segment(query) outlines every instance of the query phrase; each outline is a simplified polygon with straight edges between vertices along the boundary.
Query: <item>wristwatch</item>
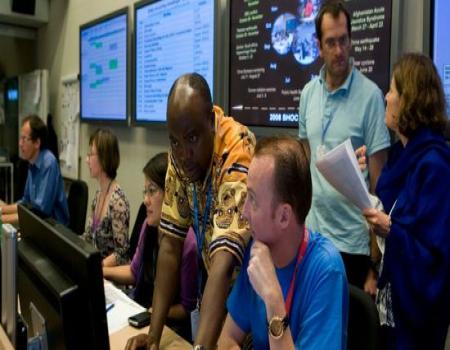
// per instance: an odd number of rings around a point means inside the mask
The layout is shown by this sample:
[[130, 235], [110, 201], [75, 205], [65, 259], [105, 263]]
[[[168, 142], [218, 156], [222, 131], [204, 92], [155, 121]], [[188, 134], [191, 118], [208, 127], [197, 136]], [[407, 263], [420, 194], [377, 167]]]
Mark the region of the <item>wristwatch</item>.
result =
[[205, 350], [205, 347], [202, 345], [196, 344], [198, 345], [195, 345], [193, 349], [196, 350]]
[[275, 339], [278, 339], [282, 337], [289, 324], [289, 319], [287, 314], [283, 318], [279, 316], [274, 316], [270, 319], [268, 327], [268, 332], [271, 337]]

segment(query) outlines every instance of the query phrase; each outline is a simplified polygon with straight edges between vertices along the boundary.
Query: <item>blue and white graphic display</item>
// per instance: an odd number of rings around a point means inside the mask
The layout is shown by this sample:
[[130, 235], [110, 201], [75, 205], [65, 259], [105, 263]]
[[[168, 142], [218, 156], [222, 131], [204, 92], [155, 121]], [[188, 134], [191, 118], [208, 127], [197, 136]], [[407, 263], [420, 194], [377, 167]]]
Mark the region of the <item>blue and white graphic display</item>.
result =
[[135, 36], [136, 40], [135, 53], [136, 66], [135, 73], [135, 118], [136, 122], [166, 121], [167, 98], [171, 86], [178, 76], [187, 73], [196, 72], [204, 76], [210, 87], [212, 97], [213, 95], [214, 45], [214, 0], [161, 0], [142, 4], [135, 4]]
[[87, 24], [80, 27], [80, 93], [81, 99], [80, 103], [81, 119], [86, 121], [91, 120], [104, 120], [123, 121], [127, 120], [127, 47], [128, 25], [128, 13], [123, 12], [107, 19], [93, 22], [94, 24]]
[[447, 113], [450, 118], [450, 41], [447, 36], [450, 32], [450, 23], [449, 19], [450, 9], [450, 1], [446, 0], [435, 0], [434, 4], [433, 43], [433, 59], [441, 78], [447, 103]]

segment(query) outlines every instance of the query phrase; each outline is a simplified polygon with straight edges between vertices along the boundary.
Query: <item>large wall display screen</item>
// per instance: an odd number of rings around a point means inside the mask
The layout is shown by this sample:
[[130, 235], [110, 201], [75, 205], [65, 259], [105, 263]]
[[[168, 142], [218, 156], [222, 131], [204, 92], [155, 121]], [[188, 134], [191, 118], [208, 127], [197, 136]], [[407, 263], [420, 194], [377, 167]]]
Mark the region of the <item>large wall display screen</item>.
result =
[[128, 25], [128, 9], [123, 9], [84, 25], [80, 26], [80, 116], [83, 121], [126, 121], [128, 116], [127, 107], [127, 71]]
[[449, 38], [450, 28], [450, 23], [449, 19], [450, 11], [450, 1], [446, 0], [435, 0], [434, 3], [433, 37], [433, 59], [441, 78], [447, 102], [447, 111], [449, 117], [450, 115], [450, 42]]
[[[319, 56], [319, 48], [317, 44], [314, 21], [321, 4], [321, 0], [279, 0], [275, 1], [261, 0], [242, 1], [231, 0], [230, 53], [229, 114], [248, 125], [297, 127], [299, 96], [304, 85], [318, 73], [323, 63]], [[388, 90], [389, 82], [391, 22], [391, 0], [351, 0], [344, 2], [352, 17], [352, 53], [355, 66], [376, 83], [384, 91]]]
[[159, 1], [145, 1], [135, 5], [135, 75], [134, 98], [134, 117], [136, 122], [166, 122], [167, 97], [171, 86], [178, 76], [187, 73], [196, 72], [204, 76], [212, 91], [213, 83], [214, 59], [214, 28], [215, 0], [161, 0]]

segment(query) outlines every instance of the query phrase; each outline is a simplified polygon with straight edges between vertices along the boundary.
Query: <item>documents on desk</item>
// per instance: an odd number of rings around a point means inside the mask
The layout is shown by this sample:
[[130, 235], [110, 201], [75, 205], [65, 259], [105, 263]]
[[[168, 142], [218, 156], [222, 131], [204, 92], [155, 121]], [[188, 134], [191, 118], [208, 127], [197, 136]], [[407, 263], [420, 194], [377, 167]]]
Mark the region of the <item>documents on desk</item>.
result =
[[319, 171], [330, 184], [339, 192], [347, 198], [361, 210], [373, 207], [369, 195], [368, 190], [353, 149], [350, 139], [348, 139], [328, 152], [316, 161], [316, 166]]
[[129, 325], [128, 324], [128, 317], [129, 317], [138, 313], [147, 310], [141, 306], [131, 299], [124, 293], [116, 287], [109, 281], [105, 281], [104, 285], [106, 304], [113, 304], [114, 306], [107, 313], [107, 318], [109, 336], [110, 335]]

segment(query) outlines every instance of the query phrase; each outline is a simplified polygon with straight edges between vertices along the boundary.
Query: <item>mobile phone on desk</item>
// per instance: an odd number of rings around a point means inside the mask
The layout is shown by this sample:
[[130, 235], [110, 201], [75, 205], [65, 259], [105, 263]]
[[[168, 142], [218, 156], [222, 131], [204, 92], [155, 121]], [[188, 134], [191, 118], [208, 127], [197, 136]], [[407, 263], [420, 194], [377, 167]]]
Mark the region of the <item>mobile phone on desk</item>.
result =
[[151, 319], [151, 315], [148, 311], [144, 311], [129, 317], [128, 319], [128, 323], [132, 326], [136, 328], [141, 328], [146, 326], [150, 324]]

